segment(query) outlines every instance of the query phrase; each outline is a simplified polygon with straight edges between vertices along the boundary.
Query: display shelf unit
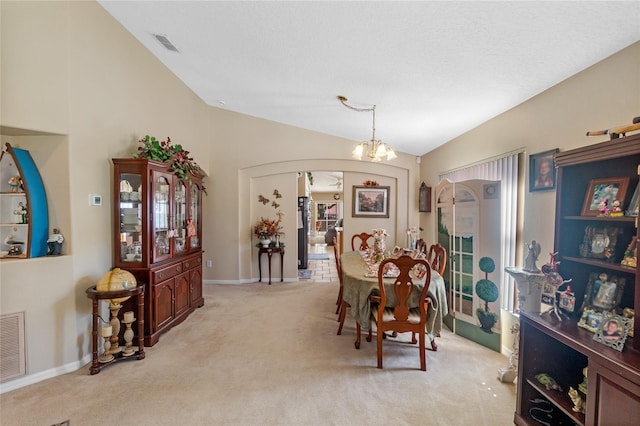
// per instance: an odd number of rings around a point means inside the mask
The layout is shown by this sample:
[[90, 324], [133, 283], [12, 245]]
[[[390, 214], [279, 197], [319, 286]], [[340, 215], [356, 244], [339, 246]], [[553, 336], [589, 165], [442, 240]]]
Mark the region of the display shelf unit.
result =
[[197, 308], [203, 306], [202, 285], [202, 176], [190, 175], [188, 179], [179, 179], [170, 169], [169, 164], [143, 159], [113, 159], [114, 169], [114, 266], [130, 271], [139, 282], [150, 283], [145, 295], [145, 319], [144, 342], [146, 346], [153, 346], [159, 339], [160, 335], [181, 322]]
[[[143, 341], [144, 319], [144, 301], [145, 285], [141, 284], [134, 288], [111, 291], [97, 291], [96, 286], [92, 286], [86, 290], [86, 296], [92, 300], [92, 364], [89, 371], [91, 375], [97, 374], [104, 368], [120, 361], [129, 360], [143, 360], [145, 356]], [[115, 352], [111, 360], [104, 362], [100, 362], [99, 355], [100, 340], [102, 340], [99, 334], [100, 302], [105, 302], [109, 303], [111, 299], [123, 298], [124, 297], [135, 298], [134, 302], [135, 321], [131, 324], [135, 339], [136, 346], [130, 355], [126, 355], [121, 348]], [[114, 337], [115, 344], [119, 346], [119, 342], [123, 337], [126, 330], [126, 326], [122, 325], [117, 336]], [[109, 317], [109, 322], [113, 321], [113, 317]]]
[[[517, 407], [514, 420], [517, 425], [538, 425], [529, 412], [534, 406], [533, 400], [544, 397], [554, 406], [553, 424], [597, 425], [602, 424], [629, 424], [629, 420], [640, 418], [640, 323], [636, 319], [633, 331], [636, 338], [628, 337], [621, 353], [593, 339], [594, 333], [578, 326], [583, 302], [590, 297], [587, 284], [592, 273], [602, 273], [624, 279], [625, 284], [616, 313], [627, 307], [632, 308], [640, 306], [639, 268], [620, 265], [625, 251], [634, 237], [638, 238], [637, 217], [617, 217], [581, 216], [582, 207], [592, 179], [629, 177], [629, 186], [623, 202], [626, 210], [637, 185], [640, 162], [640, 134], [556, 153], [557, 181], [554, 250], [559, 261], [558, 271], [564, 279], [571, 279], [570, 285], [576, 297], [576, 310], [561, 321], [550, 314], [520, 313], [520, 328]], [[612, 238], [606, 255], [594, 255], [585, 250], [585, 243], [589, 243], [588, 229], [606, 230], [607, 235], [615, 235], [615, 245]], [[585, 414], [575, 412], [567, 392], [570, 386], [576, 389], [583, 380], [583, 368], [588, 366], [588, 382]], [[535, 379], [537, 373], [548, 373], [559, 383], [563, 391], [548, 390]]]
[[3, 146], [0, 163], [0, 258], [30, 258], [43, 256], [47, 255], [48, 221], [48, 208], [46, 194], [41, 176], [28, 150], [13, 147], [8, 142]]

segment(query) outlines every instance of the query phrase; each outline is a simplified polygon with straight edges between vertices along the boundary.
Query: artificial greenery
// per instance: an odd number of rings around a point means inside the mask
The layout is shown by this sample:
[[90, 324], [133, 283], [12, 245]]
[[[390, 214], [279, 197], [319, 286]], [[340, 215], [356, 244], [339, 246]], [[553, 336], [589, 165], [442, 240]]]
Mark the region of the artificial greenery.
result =
[[138, 148], [138, 152], [133, 158], [147, 159], [170, 164], [170, 168], [179, 178], [190, 181], [189, 174], [196, 176], [202, 177], [206, 175], [199, 165], [189, 155], [189, 151], [184, 150], [181, 144], [173, 145], [169, 137], [164, 141], [158, 141], [154, 136], [144, 135], [146, 136], [138, 141], [143, 144]]

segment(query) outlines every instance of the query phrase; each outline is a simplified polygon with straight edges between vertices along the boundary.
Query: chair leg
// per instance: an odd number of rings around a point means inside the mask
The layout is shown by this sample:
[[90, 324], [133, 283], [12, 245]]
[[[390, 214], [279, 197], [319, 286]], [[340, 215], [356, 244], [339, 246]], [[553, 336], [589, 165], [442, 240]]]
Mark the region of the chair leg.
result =
[[357, 332], [356, 336], [356, 340], [354, 343], [356, 349], [358, 349], [360, 348], [361, 336], [361, 327], [359, 323], [356, 323]]
[[382, 369], [383, 369], [383, 365], [382, 356], [383, 356], [382, 351], [382, 344], [384, 332], [379, 330], [378, 329], [377, 338], [377, 368]]
[[426, 358], [425, 337], [425, 333], [423, 332], [424, 333], [419, 333], [420, 335], [419, 339], [420, 361], [420, 368], [422, 371], [426, 371]]
[[337, 307], [336, 312], [336, 314], [339, 314], [339, 310], [341, 309], [343, 292], [343, 288], [341, 287], [340, 286], [338, 297], [336, 303]]
[[346, 307], [346, 302], [342, 301], [339, 312], [339, 317], [338, 322], [339, 320], [339, 325], [337, 333], [337, 335], [341, 335], [341, 333], [343, 326], [346, 314], [347, 306]]

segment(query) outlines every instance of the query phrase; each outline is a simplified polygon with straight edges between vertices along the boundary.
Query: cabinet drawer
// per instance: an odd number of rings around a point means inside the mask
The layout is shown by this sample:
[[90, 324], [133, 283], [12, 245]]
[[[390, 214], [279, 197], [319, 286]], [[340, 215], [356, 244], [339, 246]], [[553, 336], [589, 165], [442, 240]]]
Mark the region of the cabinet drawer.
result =
[[182, 263], [178, 263], [167, 267], [163, 268], [153, 272], [153, 282], [158, 283], [173, 277], [181, 273], [183, 269]]
[[196, 256], [198, 257], [191, 258], [186, 260], [182, 263], [184, 271], [201, 266], [202, 260], [201, 256]]

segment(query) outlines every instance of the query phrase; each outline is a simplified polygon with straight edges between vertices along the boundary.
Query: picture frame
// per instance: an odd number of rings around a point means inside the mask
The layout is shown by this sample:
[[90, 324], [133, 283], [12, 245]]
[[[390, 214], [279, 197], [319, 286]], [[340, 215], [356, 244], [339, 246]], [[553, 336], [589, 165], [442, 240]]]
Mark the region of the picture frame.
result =
[[620, 352], [623, 350], [625, 341], [628, 335], [631, 321], [631, 319], [608, 312], [604, 312], [601, 322], [593, 338], [596, 341], [604, 344]]
[[352, 217], [375, 218], [389, 218], [390, 190], [390, 186], [377, 186], [373, 187], [365, 186], [353, 186], [353, 196]]
[[529, 155], [529, 169], [530, 175], [529, 188], [529, 192], [538, 191], [554, 190], [556, 187], [556, 178], [555, 155], [560, 150], [558, 148], [534, 154]]
[[629, 337], [634, 337], [634, 317], [635, 313], [634, 309], [630, 308], [625, 308], [624, 307], [622, 316], [630, 319], [630, 324], [629, 331], [628, 333]]
[[629, 203], [625, 214], [628, 216], [637, 217], [639, 214], [640, 189], [640, 181], [636, 186], [635, 190]]
[[614, 200], [620, 200], [623, 206], [629, 182], [629, 177], [614, 177], [610, 178], [591, 179], [585, 196], [581, 216], [597, 216], [601, 215], [601, 202], [606, 199], [610, 208]]
[[580, 319], [577, 324], [579, 327], [584, 328], [593, 333], [595, 333], [599, 328], [601, 324], [603, 315], [602, 313], [590, 308], [583, 309], [583, 311]]
[[612, 311], [618, 308], [622, 298], [626, 281], [625, 278], [610, 275], [606, 272], [591, 272], [585, 291], [583, 303], [581, 309], [582, 313], [586, 309], [590, 309], [601, 312], [608, 311]]
[[588, 225], [585, 229], [583, 238], [583, 242], [579, 246], [579, 256], [587, 258], [592, 258], [604, 260], [610, 262], [614, 261], [613, 257], [618, 236], [622, 234], [623, 228], [611, 226], [600, 227], [596, 226]]
[[419, 189], [419, 212], [431, 212], [431, 202], [432, 188], [426, 185], [423, 181]]

